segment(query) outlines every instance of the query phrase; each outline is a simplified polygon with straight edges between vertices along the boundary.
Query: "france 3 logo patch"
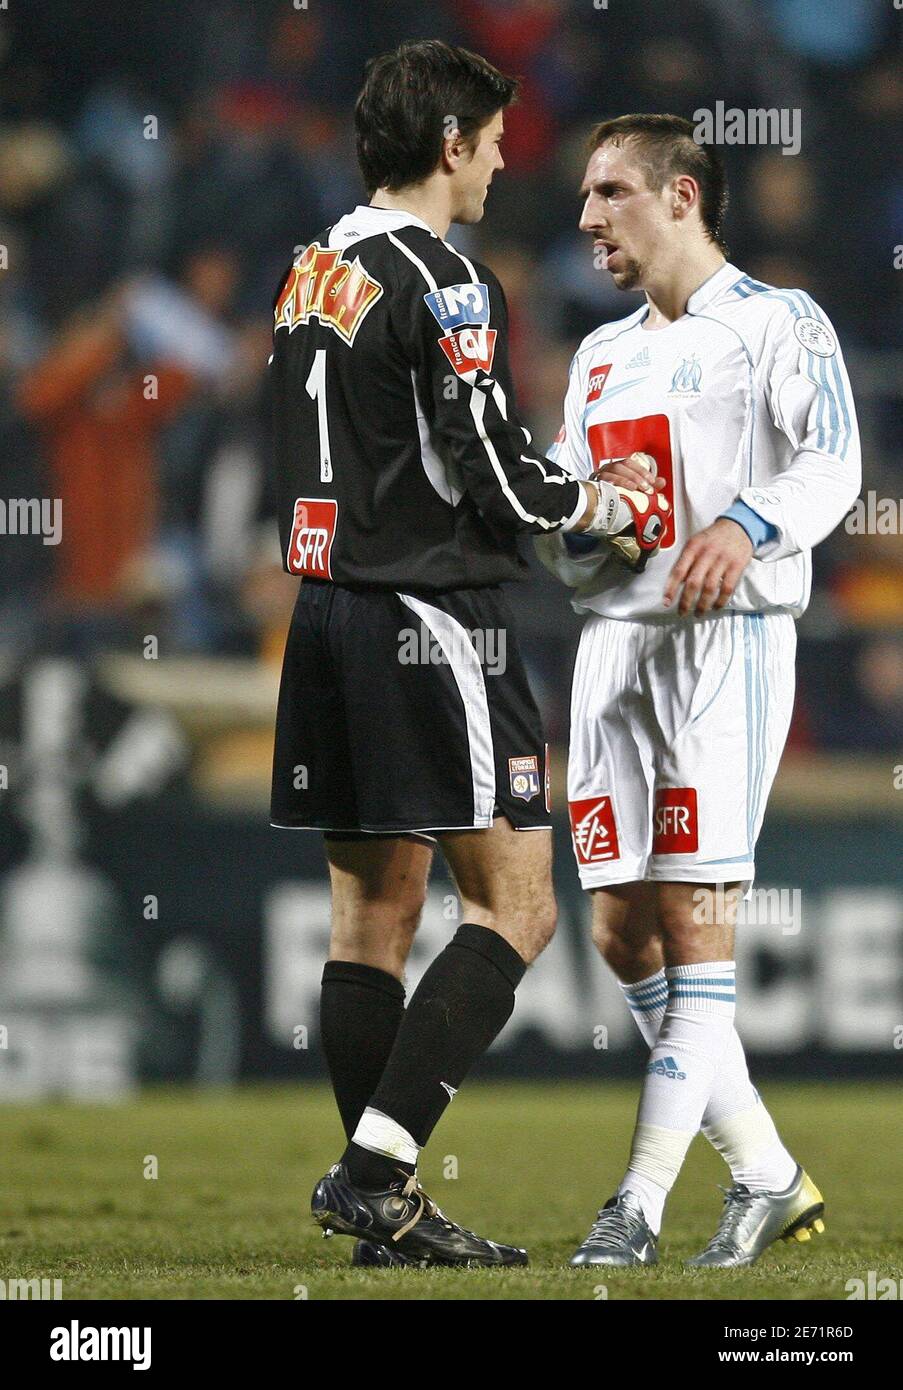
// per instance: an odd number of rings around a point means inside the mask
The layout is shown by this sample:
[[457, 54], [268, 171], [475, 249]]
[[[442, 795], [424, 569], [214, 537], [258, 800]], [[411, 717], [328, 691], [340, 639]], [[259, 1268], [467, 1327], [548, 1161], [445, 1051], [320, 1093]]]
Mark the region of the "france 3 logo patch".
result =
[[540, 792], [540, 779], [537, 755], [514, 757], [508, 759], [510, 788], [513, 796], [528, 802]]
[[484, 283], [472, 283], [445, 287], [423, 296], [433, 316], [445, 331], [453, 330], [467, 324], [488, 325], [490, 316], [489, 289]]
[[439, 339], [438, 343], [457, 375], [465, 376], [479, 369], [488, 374], [491, 372], [497, 335], [497, 329], [468, 327], [460, 331], [451, 333]]

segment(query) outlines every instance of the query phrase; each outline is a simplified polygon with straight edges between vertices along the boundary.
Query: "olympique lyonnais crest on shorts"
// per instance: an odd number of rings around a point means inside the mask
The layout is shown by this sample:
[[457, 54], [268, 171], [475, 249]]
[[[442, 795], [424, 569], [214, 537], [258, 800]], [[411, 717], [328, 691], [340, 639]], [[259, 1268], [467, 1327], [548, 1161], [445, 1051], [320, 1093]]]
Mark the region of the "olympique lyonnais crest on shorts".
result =
[[292, 531], [287, 554], [287, 568], [290, 573], [321, 579], [332, 580], [331, 552], [335, 534], [338, 506], [334, 499], [299, 498], [295, 501]]
[[510, 788], [513, 795], [527, 802], [540, 793], [540, 779], [537, 755], [508, 758]]
[[579, 864], [588, 865], [619, 858], [620, 854], [611, 797], [606, 795], [592, 797], [569, 802], [569, 811], [574, 849]]

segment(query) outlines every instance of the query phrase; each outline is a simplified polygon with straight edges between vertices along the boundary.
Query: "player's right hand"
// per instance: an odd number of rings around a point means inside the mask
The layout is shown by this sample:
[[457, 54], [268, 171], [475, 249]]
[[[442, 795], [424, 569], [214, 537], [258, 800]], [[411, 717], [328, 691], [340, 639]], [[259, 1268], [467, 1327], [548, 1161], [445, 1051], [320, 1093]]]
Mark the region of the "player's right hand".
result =
[[651, 455], [640, 452], [635, 452], [628, 456], [609, 460], [591, 475], [592, 479], [605, 481], [624, 488], [649, 493], [662, 491], [665, 486], [665, 480], [657, 475], [655, 461]]
[[649, 558], [661, 545], [670, 505], [662, 494], [664, 483], [657, 478], [655, 461], [650, 455], [637, 452], [624, 458], [610, 460], [593, 474], [591, 480], [601, 489], [595, 513], [586, 529], [589, 534], [600, 535], [614, 550], [620, 562], [636, 573], [642, 572]]

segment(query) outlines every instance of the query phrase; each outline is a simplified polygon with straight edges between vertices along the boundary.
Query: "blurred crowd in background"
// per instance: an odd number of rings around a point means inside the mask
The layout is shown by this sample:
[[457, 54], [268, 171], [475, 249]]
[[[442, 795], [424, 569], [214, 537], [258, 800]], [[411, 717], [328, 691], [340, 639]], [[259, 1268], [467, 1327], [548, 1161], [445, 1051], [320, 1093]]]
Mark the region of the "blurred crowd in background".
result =
[[[608, 0], [412, 0], [254, 0], [183, 0], [177, 5], [95, 0], [87, 7], [46, 2], [2, 13], [0, 36], [0, 345], [0, 498], [62, 497], [63, 544], [49, 547], [38, 537], [0, 538], [0, 651], [16, 660], [40, 653], [138, 652], [145, 633], [159, 636], [161, 655], [240, 655], [278, 662], [297, 583], [279, 570], [266, 381], [274, 293], [295, 249], [365, 197], [354, 160], [350, 113], [367, 57], [412, 38], [439, 37], [471, 47], [524, 80], [522, 100], [506, 117], [505, 170], [493, 183], [483, 224], [452, 235], [462, 248], [493, 265], [510, 298], [513, 362], [522, 410], [541, 448], [556, 435], [570, 356], [583, 334], [637, 306], [593, 266], [590, 245], [576, 230], [587, 132], [594, 121], [629, 111], [693, 112], [716, 105], [802, 109], [802, 149], [792, 158], [775, 148], [725, 148], [733, 194], [726, 230], [733, 260], [759, 280], [807, 289], [833, 319], [845, 348], [864, 425], [866, 491], [903, 499], [903, 269], [894, 269], [894, 247], [903, 240], [901, 13], [887, 0]], [[804, 749], [888, 750], [903, 736], [903, 558], [900, 534], [851, 534], [842, 526], [816, 556], [816, 594], [801, 627], [800, 686], [792, 743]], [[579, 622], [553, 581], [540, 573], [515, 598], [525, 649], [552, 737], [565, 738], [571, 654]]]

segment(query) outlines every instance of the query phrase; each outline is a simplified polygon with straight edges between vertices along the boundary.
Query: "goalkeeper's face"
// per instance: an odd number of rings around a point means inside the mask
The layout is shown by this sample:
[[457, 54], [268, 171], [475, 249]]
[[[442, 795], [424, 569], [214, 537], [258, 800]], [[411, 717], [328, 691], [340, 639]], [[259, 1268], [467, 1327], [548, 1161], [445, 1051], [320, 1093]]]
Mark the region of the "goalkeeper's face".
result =
[[624, 290], [643, 289], [658, 272], [667, 256], [673, 227], [666, 190], [656, 191], [647, 185], [645, 174], [629, 150], [609, 143], [598, 147], [590, 157], [580, 192], [584, 202], [579, 227], [593, 236], [594, 258], [598, 267], [609, 270], [617, 287]]
[[456, 131], [447, 144], [448, 148], [447, 157], [453, 165], [453, 198], [452, 221], [470, 225], [481, 220], [490, 183], [495, 173], [504, 168], [500, 145], [504, 133], [503, 114], [501, 110], [480, 128], [476, 137], [468, 144], [462, 141]]

